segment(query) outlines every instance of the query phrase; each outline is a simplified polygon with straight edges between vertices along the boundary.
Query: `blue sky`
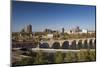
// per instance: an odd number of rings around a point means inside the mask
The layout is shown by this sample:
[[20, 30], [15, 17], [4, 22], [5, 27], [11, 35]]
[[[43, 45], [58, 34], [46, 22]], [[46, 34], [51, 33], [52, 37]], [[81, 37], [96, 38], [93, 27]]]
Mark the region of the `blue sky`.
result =
[[21, 30], [23, 28], [29, 24], [32, 24], [33, 33], [35, 31], [42, 31], [46, 28], [52, 29], [55, 30], [60, 30], [64, 27], [67, 30], [74, 28], [77, 26], [81, 26], [79, 27], [82, 28], [90, 30], [95, 30], [95, 6], [85, 6], [64, 4], [55, 4], [45, 3], [31, 2], [27, 2], [13, 1], [12, 4], [12, 30], [13, 32], [17, 32]]

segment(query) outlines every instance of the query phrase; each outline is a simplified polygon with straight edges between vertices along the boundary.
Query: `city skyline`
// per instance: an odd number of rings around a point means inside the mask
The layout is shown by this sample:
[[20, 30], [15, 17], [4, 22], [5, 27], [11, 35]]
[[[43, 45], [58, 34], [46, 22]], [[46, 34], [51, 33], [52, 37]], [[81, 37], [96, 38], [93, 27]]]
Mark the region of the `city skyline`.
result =
[[29, 2], [25, 2], [13, 1], [12, 8], [12, 30], [13, 32], [17, 32], [19, 31], [27, 25], [30, 24], [32, 25], [32, 30], [33, 32], [38, 31], [42, 31], [47, 28], [47, 29], [58, 30], [62, 30], [60, 29], [65, 28], [67, 30], [75, 28], [77, 26], [78, 26], [82, 29], [95, 30], [95, 6], [83, 6], [79, 5], [65, 4], [55, 4], [45, 3], [31, 2], [33, 3]]

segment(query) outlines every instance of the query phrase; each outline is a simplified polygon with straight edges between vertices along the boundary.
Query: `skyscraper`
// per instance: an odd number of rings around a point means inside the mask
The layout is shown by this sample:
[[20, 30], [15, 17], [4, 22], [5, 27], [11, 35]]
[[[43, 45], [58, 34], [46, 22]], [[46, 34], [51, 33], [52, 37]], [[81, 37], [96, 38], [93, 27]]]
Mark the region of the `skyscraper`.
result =
[[62, 28], [62, 33], [64, 33], [64, 28]]
[[32, 25], [30, 23], [27, 27], [27, 31], [28, 33], [32, 33]]

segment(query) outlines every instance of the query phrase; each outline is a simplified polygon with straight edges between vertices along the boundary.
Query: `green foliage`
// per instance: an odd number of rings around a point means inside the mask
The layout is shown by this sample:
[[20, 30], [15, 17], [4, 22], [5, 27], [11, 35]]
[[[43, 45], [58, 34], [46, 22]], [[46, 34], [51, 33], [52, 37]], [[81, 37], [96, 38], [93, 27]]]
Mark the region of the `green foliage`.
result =
[[64, 61], [65, 62], [73, 62], [77, 61], [77, 58], [76, 53], [72, 52], [68, 52], [65, 54]]
[[95, 61], [96, 59], [95, 51], [87, 51], [86, 54], [86, 61]]
[[38, 51], [37, 55], [36, 55], [34, 64], [43, 64], [48, 62], [47, 59], [47, 55], [44, 53], [40, 51]]
[[33, 58], [22, 58], [22, 60], [21, 61], [17, 61], [16, 64], [17, 65], [28, 65], [33, 64], [34, 60]]
[[63, 56], [61, 55], [63, 55], [59, 50], [57, 53], [56, 51], [55, 58], [55, 63], [62, 63], [63, 61]]
[[66, 53], [64, 60], [66, 62], [71, 62], [72, 61], [71, 54], [70, 53]]
[[77, 53], [78, 59], [78, 61], [85, 61], [85, 57], [86, 57], [84, 53], [84, 51], [81, 51]]
[[96, 55], [94, 51], [90, 52], [90, 56], [89, 54], [91, 61], [95, 61], [96, 59]]
[[43, 64], [43, 59], [42, 61], [43, 57], [41, 51], [38, 51], [37, 55], [36, 56], [34, 64]]
[[52, 53], [41, 52], [43, 51], [32, 52], [30, 49], [30, 54], [27, 55], [30, 57], [24, 58], [20, 61], [18, 61], [17, 60], [16, 65], [22, 65], [35, 64], [42, 64], [55, 63], [71, 62], [75, 62], [86, 61], [95, 61], [96, 59], [95, 51], [91, 51], [89, 50], [85, 51], [81, 50], [78, 52], [70, 52], [72, 51], [65, 53], [61, 53], [63, 52], [58, 51], [55, 53], [50, 54]]
[[78, 61], [95, 61], [96, 60], [95, 56], [96, 58], [95, 53], [95, 51], [92, 51], [89, 50], [85, 51], [81, 51], [77, 53], [78, 59]]

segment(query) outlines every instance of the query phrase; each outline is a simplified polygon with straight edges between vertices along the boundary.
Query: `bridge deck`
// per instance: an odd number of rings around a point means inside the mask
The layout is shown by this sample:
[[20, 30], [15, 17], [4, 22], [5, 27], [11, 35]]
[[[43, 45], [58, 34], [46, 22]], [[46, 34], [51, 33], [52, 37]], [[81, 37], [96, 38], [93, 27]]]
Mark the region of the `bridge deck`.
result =
[[[32, 51], [37, 52], [38, 51], [51, 53], [56, 53], [54, 52], [60, 51], [64, 53], [69, 52], [77, 52], [84, 51], [88, 51], [88, 49], [82, 49], [78, 50], [66, 49], [49, 49], [37, 48], [32, 48]], [[18, 50], [21, 48], [14, 48], [12, 49]], [[90, 51], [95, 51], [95, 49], [90, 49]]]
[[[34, 51], [38, 51], [47, 52], [55, 52], [59, 51], [64, 52], [76, 52], [83, 51], [87, 51], [87, 49], [76, 50], [66, 49], [47, 49], [37, 48], [33, 49], [35, 48], [31, 49]], [[95, 51], [95, 49], [90, 49], [90, 51]]]

